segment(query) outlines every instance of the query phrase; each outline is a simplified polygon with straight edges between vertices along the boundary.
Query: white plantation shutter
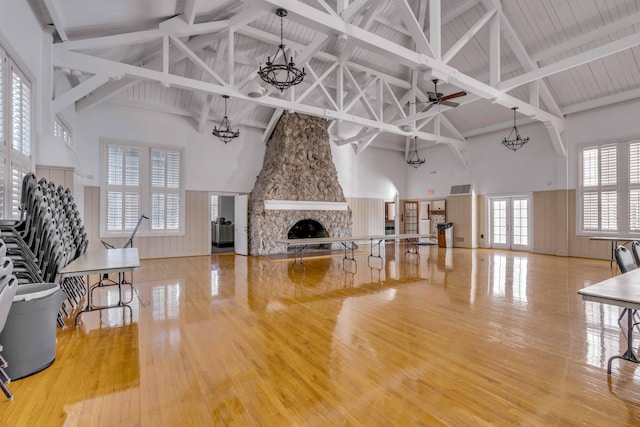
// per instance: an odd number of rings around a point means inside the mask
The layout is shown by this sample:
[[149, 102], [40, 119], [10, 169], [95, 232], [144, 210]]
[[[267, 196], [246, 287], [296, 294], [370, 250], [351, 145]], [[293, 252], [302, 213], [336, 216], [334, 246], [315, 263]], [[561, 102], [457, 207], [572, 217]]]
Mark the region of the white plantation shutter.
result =
[[72, 146], [72, 140], [71, 133], [65, 124], [57, 117], [56, 118], [54, 124], [54, 136], [60, 137], [64, 141], [67, 146]]
[[135, 229], [140, 212], [140, 166], [141, 148], [127, 147], [110, 144], [106, 146], [106, 179], [107, 185], [106, 206], [106, 232], [113, 232], [126, 231]]
[[588, 187], [594, 186], [598, 185], [598, 149], [583, 150], [582, 162], [583, 170], [583, 186]]
[[151, 204], [151, 226], [153, 230], [159, 230], [176, 231], [180, 229], [181, 196], [181, 153], [177, 151], [172, 151], [153, 149], [151, 151], [151, 185], [152, 189]]
[[19, 218], [19, 206], [21, 194], [22, 179], [31, 169], [32, 117], [32, 96], [31, 83], [4, 50], [0, 46], [0, 218]]
[[591, 192], [583, 194], [583, 229], [591, 231], [599, 231], [599, 212], [598, 193]]
[[164, 228], [165, 218], [165, 201], [164, 194], [160, 193], [152, 193], [152, 215], [151, 219], [152, 229], [156, 230]]
[[607, 191], [601, 193], [601, 229], [608, 231], [613, 231], [617, 230], [617, 191]]
[[600, 158], [601, 168], [601, 174], [600, 185], [603, 186], [615, 185], [617, 181], [617, 146], [608, 146], [601, 148]]
[[640, 142], [634, 142], [629, 145], [629, 231], [640, 231]]
[[149, 226], [142, 222], [140, 231], [141, 235], [150, 234], [157, 235], [181, 233], [184, 228], [182, 214], [183, 210], [184, 190], [182, 182], [182, 151], [143, 147], [127, 146], [117, 143], [104, 142], [103, 146], [105, 161], [103, 179], [107, 185], [103, 187], [104, 212], [105, 218], [102, 222], [102, 232], [104, 236], [129, 236], [126, 232], [134, 229], [141, 214], [146, 213], [150, 218]]
[[12, 131], [12, 148], [26, 156], [30, 156], [31, 152], [31, 89], [29, 83], [21, 75], [17, 70], [12, 70], [12, 77], [11, 117]]
[[5, 115], [6, 91], [5, 87], [7, 63], [7, 58], [2, 49], [0, 49], [0, 217], [4, 217], [5, 207], [5, 199], [6, 193], [5, 188], [7, 155], [5, 147], [5, 143], [6, 139], [5, 134]]
[[10, 83], [11, 92], [9, 103], [11, 149], [9, 162], [11, 166], [10, 187], [10, 195], [4, 195], [10, 197], [10, 216], [17, 220], [20, 216], [19, 207], [21, 194], [22, 178], [30, 171], [31, 163], [31, 95], [31, 84], [15, 65], [11, 62]]
[[179, 211], [180, 206], [179, 199], [179, 195], [174, 193], [166, 194], [166, 230], [179, 230], [179, 218], [180, 220]]
[[618, 201], [616, 183], [617, 185], [617, 156], [618, 150], [616, 145], [601, 147], [600, 154], [600, 186], [602, 190], [608, 190], [601, 192], [600, 208], [601, 224], [601, 229], [605, 231], [616, 231], [618, 228]]
[[12, 168], [12, 183], [11, 187], [12, 189], [11, 212], [11, 217], [15, 219], [20, 219], [20, 213], [19, 209], [21, 194], [22, 183], [23, 179], [26, 174], [22, 169], [16, 169]]
[[600, 146], [583, 149], [581, 153], [581, 197], [582, 231], [615, 233], [619, 230], [618, 217], [618, 176], [619, 172], [618, 163], [618, 144], [609, 144]]

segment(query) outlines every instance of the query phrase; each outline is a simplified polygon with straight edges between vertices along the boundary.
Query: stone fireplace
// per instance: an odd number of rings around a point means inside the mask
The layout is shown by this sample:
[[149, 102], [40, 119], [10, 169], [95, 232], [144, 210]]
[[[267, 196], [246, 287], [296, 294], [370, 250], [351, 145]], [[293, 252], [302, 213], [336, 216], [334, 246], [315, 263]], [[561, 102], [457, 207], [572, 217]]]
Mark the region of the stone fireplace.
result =
[[[294, 113], [284, 112], [267, 143], [263, 165], [249, 198], [249, 255], [262, 255], [282, 253], [287, 249], [276, 240], [289, 238], [301, 238], [310, 232], [316, 233], [316, 237], [351, 236], [352, 224], [351, 212], [346, 203], [333, 161], [327, 129], [327, 123], [325, 119]], [[292, 230], [297, 236], [291, 237]]]

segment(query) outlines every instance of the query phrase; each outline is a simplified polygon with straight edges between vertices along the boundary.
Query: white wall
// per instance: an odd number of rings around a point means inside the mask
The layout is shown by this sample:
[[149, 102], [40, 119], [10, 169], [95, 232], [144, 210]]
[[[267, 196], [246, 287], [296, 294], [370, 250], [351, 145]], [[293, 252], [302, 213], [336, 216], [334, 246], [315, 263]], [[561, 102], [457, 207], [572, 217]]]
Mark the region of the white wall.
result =
[[346, 197], [355, 198], [370, 198], [383, 199], [387, 201], [393, 201], [397, 193], [404, 193], [406, 186], [406, 175], [404, 157], [404, 153], [374, 147], [370, 147], [357, 155], [349, 144], [345, 146], [338, 147], [332, 144], [332, 152], [338, 173], [339, 181], [342, 186]]
[[467, 184], [471, 183], [476, 194], [503, 194], [554, 189], [559, 185], [564, 186], [564, 162], [559, 162], [546, 129], [541, 123], [518, 127], [522, 137], [530, 136], [530, 142], [516, 152], [507, 149], [500, 143], [509, 131], [505, 131], [471, 138], [467, 142], [467, 149], [463, 154], [470, 166], [466, 170], [448, 146], [440, 145], [419, 151], [420, 155], [426, 157], [426, 163], [418, 169], [408, 171], [406, 199], [443, 198], [449, 194], [451, 185]]

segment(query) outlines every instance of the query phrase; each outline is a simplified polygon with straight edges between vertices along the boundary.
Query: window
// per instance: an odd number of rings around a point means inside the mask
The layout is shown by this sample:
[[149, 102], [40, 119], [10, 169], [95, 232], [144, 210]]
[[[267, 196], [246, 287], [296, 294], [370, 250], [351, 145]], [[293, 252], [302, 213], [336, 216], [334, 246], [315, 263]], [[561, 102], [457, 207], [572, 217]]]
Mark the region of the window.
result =
[[71, 133], [69, 129], [59, 117], [56, 117], [54, 124], [54, 136], [62, 138], [66, 145], [70, 147], [72, 146], [72, 138]]
[[32, 107], [32, 93], [31, 82], [1, 47], [0, 50], [0, 216], [4, 218], [19, 218], [18, 206], [20, 202], [22, 179], [31, 169]]
[[211, 195], [210, 198], [211, 217], [211, 221], [214, 222], [218, 220], [219, 214], [219, 196], [215, 195]]
[[640, 141], [628, 141], [626, 142], [601, 144], [597, 146], [582, 147], [579, 151], [579, 186], [577, 207], [578, 219], [578, 234], [591, 234], [624, 235], [636, 233], [640, 233]]
[[184, 187], [182, 181], [182, 150], [140, 146], [138, 145], [125, 145], [119, 142], [103, 141], [104, 170], [101, 191], [103, 204], [102, 217], [102, 236], [129, 236], [136, 226], [141, 215], [149, 213], [150, 225], [148, 230], [141, 228], [140, 233], [150, 235], [174, 235], [183, 233], [183, 223]]

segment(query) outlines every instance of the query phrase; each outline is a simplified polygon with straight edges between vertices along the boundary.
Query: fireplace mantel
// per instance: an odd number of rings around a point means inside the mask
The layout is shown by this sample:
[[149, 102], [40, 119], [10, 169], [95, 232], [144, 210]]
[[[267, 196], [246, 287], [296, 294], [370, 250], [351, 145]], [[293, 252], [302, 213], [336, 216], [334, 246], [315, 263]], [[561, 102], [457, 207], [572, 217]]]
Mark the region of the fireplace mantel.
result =
[[310, 201], [288, 200], [264, 200], [264, 206], [265, 210], [294, 210], [301, 211], [299, 210], [318, 211], [347, 211], [348, 209], [347, 202]]

